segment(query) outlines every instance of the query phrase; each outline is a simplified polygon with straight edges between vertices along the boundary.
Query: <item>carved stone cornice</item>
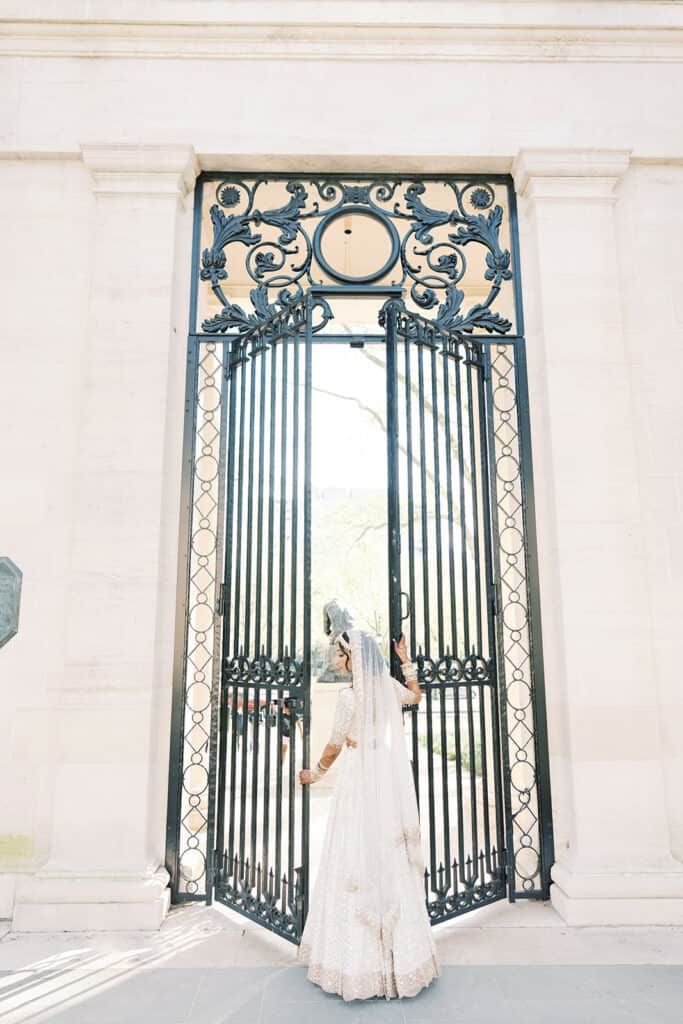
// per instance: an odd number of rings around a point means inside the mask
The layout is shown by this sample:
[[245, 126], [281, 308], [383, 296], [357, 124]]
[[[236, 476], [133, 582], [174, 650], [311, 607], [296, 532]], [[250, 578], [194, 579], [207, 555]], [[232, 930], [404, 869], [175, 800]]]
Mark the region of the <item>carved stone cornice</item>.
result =
[[238, 0], [228, 5], [217, 5], [209, 0], [180, 0], [169, 6], [148, 2], [141, 18], [131, 18], [131, 6], [108, 0], [99, 0], [90, 18], [84, 18], [82, 3], [60, 3], [61, 17], [55, 16], [53, 4], [34, 0], [28, 18], [25, 1], [7, 0], [0, 26], [0, 56], [193, 60], [261, 60], [426, 61], [658, 63], [683, 61], [683, 10], [679, 5], [648, 0], [585, 0], [581, 4], [544, 0], [474, 0], [456, 5], [449, 0], [396, 0], [390, 4], [376, 0], [340, 0], [317, 5], [307, 0], [262, 0]]
[[193, 147], [186, 145], [145, 145], [81, 144], [82, 160], [90, 172], [93, 184], [93, 192], [97, 195], [120, 196], [175, 196], [182, 199], [193, 189], [199, 166]]
[[513, 164], [512, 173], [518, 195], [533, 199], [571, 200], [582, 199], [614, 201], [615, 189], [628, 168], [630, 160], [630, 151], [619, 149], [529, 149], [520, 150]]

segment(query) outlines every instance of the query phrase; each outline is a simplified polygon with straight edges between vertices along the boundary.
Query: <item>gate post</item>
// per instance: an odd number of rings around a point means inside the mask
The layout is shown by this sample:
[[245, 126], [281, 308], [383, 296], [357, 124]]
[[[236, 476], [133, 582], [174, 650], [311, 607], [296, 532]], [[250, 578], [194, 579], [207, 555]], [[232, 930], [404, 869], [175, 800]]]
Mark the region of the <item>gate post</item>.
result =
[[638, 540], [641, 518], [630, 363], [622, 319], [614, 208], [619, 184], [629, 165], [629, 153], [621, 150], [531, 150], [519, 152], [513, 172], [520, 203], [520, 231], [524, 257], [530, 396], [535, 423], [534, 450], [540, 581], [543, 600], [545, 673], [547, 683], [556, 857], [550, 892], [554, 905], [571, 925], [683, 923], [683, 868], [671, 855], [663, 787], [657, 701], [650, 650], [650, 614], [645, 567]]
[[198, 167], [190, 146], [83, 145], [83, 160], [92, 177], [91, 272], [87, 341], [80, 367], [80, 390], [75, 394], [76, 425], [73, 455], [73, 525], [67, 593], [64, 679], [52, 702], [59, 709], [60, 737], [53, 767], [54, 813], [48, 862], [18, 889], [13, 926], [17, 930], [158, 929], [169, 903], [168, 873], [163, 866], [177, 549], [185, 347], [186, 299], [174, 310], [174, 274], [189, 265], [189, 211], [181, 202], [193, 186]]
[[398, 446], [398, 407], [396, 318], [403, 305], [402, 299], [393, 298], [386, 301], [381, 311], [380, 323], [385, 326], [386, 338], [386, 389], [388, 500], [388, 560], [390, 579], [390, 640], [389, 651], [391, 670], [395, 673], [399, 670], [399, 661], [393, 646], [393, 639], [399, 640], [401, 629], [400, 532]]

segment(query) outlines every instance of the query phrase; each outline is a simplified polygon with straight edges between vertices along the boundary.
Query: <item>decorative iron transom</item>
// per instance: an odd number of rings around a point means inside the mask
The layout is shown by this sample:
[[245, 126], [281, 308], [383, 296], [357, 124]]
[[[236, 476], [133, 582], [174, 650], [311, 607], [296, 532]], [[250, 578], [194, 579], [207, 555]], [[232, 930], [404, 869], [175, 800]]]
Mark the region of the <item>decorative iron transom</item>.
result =
[[[242, 333], [296, 301], [312, 286], [353, 286], [359, 289], [390, 285], [402, 286], [407, 306], [425, 313], [445, 330], [465, 334], [480, 332], [507, 334], [514, 326], [510, 241], [508, 185], [485, 180], [373, 179], [350, 181], [322, 178], [224, 178], [205, 188], [199, 276], [214, 293], [201, 295], [198, 328], [205, 333]], [[324, 315], [315, 328], [322, 329], [328, 318]]]

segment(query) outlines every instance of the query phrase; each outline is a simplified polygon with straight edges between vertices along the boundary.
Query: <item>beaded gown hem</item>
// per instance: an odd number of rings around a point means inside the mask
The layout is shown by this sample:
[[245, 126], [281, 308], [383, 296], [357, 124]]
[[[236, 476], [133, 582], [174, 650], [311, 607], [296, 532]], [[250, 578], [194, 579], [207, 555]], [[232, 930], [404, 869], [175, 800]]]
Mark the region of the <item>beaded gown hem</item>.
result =
[[441, 975], [439, 963], [433, 955], [412, 971], [397, 974], [393, 972], [388, 975], [381, 971], [374, 971], [358, 974], [345, 974], [341, 970], [327, 967], [319, 963], [310, 963], [311, 947], [301, 945], [298, 959], [308, 965], [307, 978], [318, 985], [328, 993], [341, 995], [345, 1001], [377, 997], [398, 998], [415, 996], [433, 980]]

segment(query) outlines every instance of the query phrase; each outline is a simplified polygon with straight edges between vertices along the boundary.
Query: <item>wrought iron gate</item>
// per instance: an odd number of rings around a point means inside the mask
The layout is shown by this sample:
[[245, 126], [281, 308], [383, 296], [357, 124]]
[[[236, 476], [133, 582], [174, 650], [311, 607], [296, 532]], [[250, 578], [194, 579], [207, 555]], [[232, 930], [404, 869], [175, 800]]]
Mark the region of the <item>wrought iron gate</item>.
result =
[[506, 896], [506, 874], [495, 619], [497, 606], [493, 564], [493, 539], [490, 498], [491, 459], [486, 410], [490, 402], [490, 373], [487, 346], [450, 333], [418, 315], [406, 311], [403, 303], [390, 299], [382, 314], [386, 326], [390, 480], [389, 517], [391, 625], [393, 637], [405, 630], [418, 664], [418, 677], [425, 696], [424, 709], [412, 708], [412, 762], [423, 832], [428, 834], [429, 846], [424, 891], [433, 924]]
[[[433, 924], [500, 898], [546, 898], [553, 855], [534, 533], [529, 430], [514, 198], [510, 179], [499, 179], [505, 206], [495, 205], [496, 179], [357, 180], [204, 177], [198, 182], [189, 355], [183, 550], [169, 787], [168, 858], [174, 900], [215, 898], [297, 943], [308, 903], [308, 790], [296, 784], [297, 757], [309, 760], [311, 653], [311, 370], [315, 345], [377, 341], [386, 353], [389, 585], [391, 635], [406, 632], [426, 698], [408, 716], [414, 776], [427, 848], [426, 903]], [[385, 233], [369, 247], [386, 250], [376, 269], [357, 271], [334, 262], [345, 239], [360, 224]], [[383, 328], [333, 330], [338, 301], [352, 295], [371, 302]], [[251, 313], [224, 294], [226, 250], [247, 252], [231, 294], [241, 294], [251, 278]], [[476, 248], [489, 293], [467, 309], [466, 244]], [[437, 187], [456, 199], [453, 209], [428, 206], [424, 198]], [[505, 287], [511, 288], [513, 321], [492, 308]], [[263, 188], [267, 205], [286, 186], [285, 205], [264, 211], [255, 201]], [[210, 285], [211, 301], [198, 292], [200, 281]]]
[[218, 608], [223, 617], [216, 837], [215, 898], [289, 939], [297, 939], [302, 932], [308, 885], [307, 859], [309, 794], [298, 785], [296, 770], [298, 743], [302, 743], [304, 763], [309, 758], [311, 632], [310, 628], [311, 522], [310, 455], [311, 442], [311, 298], [303, 298], [233, 343], [228, 369], [229, 405], [225, 574]]

